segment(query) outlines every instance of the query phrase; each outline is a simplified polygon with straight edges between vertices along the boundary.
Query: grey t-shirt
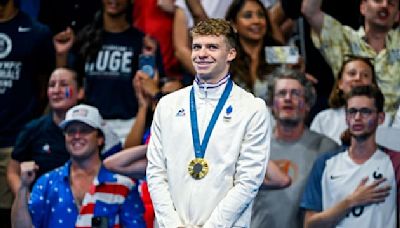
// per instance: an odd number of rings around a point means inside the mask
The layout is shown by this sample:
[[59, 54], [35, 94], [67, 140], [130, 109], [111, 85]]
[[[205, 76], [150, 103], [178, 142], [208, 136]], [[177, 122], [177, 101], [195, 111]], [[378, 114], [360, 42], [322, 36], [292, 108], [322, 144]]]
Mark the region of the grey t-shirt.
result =
[[251, 228], [293, 228], [302, 227], [302, 217], [300, 213], [299, 206], [300, 200], [310, 171], [315, 160], [319, 154], [336, 149], [338, 145], [328, 137], [306, 129], [299, 140], [292, 142], [286, 142], [278, 140], [274, 137], [271, 140], [271, 150], [270, 159], [274, 161], [289, 174], [292, 179], [292, 184], [288, 188], [277, 190], [268, 190], [261, 188], [254, 201], [252, 213], [252, 217]]

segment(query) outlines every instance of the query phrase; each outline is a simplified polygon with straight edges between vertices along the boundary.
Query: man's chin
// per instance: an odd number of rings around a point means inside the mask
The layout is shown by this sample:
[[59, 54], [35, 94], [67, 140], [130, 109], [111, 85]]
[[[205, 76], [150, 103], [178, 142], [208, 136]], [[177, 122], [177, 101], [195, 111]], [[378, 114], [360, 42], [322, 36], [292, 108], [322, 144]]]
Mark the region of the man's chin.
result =
[[208, 81], [212, 79], [212, 75], [211, 75], [207, 73], [198, 73], [197, 76], [201, 81]]
[[372, 134], [371, 132], [358, 133], [354, 133], [350, 132], [351, 136], [358, 142], [363, 142], [367, 140]]
[[295, 127], [299, 125], [301, 121], [300, 119], [296, 118], [282, 118], [280, 119], [279, 120], [280, 124], [285, 127]]

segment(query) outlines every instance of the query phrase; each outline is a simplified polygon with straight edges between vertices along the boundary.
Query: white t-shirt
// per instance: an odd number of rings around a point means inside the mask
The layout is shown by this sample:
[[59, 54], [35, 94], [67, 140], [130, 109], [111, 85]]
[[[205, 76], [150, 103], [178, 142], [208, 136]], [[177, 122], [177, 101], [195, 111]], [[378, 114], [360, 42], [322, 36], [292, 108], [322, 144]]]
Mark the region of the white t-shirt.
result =
[[369, 177], [367, 184], [371, 184], [375, 180], [384, 177], [387, 179], [382, 185], [390, 185], [391, 189], [389, 195], [384, 202], [377, 204], [371, 204], [367, 206], [360, 206], [352, 208], [348, 214], [338, 223], [336, 227], [347, 228], [361, 227], [366, 228], [375, 228], [379, 227], [392, 228], [396, 227], [397, 188], [396, 179], [398, 179], [395, 172], [396, 168], [394, 168], [400, 158], [400, 154], [395, 152], [384, 152], [379, 149], [363, 164], [356, 164], [349, 156], [348, 150], [342, 150], [332, 153], [325, 154], [319, 157], [315, 163], [309, 177], [303, 196], [301, 207], [307, 210], [320, 212], [329, 209], [341, 201], [355, 190], [363, 178]]
[[[345, 108], [331, 109], [327, 109], [320, 112], [316, 115], [311, 124], [310, 129], [321, 134], [323, 134], [329, 137], [335, 141], [340, 145], [342, 144], [340, 137], [343, 132], [348, 128], [345, 117]], [[384, 123], [380, 126], [389, 126], [391, 122], [391, 116], [386, 114]]]

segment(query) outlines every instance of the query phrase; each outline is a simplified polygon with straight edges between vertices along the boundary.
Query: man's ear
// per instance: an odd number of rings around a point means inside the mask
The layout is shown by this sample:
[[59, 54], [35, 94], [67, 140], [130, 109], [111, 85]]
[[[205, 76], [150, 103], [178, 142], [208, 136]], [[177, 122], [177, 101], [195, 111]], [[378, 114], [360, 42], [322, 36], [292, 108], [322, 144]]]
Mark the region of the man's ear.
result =
[[235, 48], [230, 48], [228, 55], [228, 59], [227, 57], [228, 62], [232, 62], [236, 57], [237, 53]]
[[105, 138], [104, 134], [103, 134], [99, 132], [98, 131], [97, 143], [98, 147], [105, 146]]
[[361, 0], [360, 3], [360, 12], [363, 17], [365, 14], [366, 8], [365, 3], [366, 5], [366, 1], [365, 0]]
[[378, 115], [378, 123], [379, 125], [384, 123], [385, 117], [385, 113], [383, 112], [379, 112]]

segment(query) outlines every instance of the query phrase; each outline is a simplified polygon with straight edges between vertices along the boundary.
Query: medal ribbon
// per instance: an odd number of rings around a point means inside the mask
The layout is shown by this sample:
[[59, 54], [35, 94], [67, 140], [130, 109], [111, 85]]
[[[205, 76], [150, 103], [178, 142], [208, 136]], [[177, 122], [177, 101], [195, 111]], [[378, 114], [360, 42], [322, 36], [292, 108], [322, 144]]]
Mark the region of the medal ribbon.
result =
[[205, 153], [210, 137], [219, 115], [228, 98], [233, 86], [233, 81], [229, 78], [226, 86], [221, 96], [213, 113], [210, 121], [207, 127], [202, 143], [200, 145], [199, 128], [198, 130], [197, 114], [195, 102], [194, 91], [193, 86], [190, 92], [190, 116], [192, 132], [193, 145], [195, 150], [195, 158], [204, 158]]

